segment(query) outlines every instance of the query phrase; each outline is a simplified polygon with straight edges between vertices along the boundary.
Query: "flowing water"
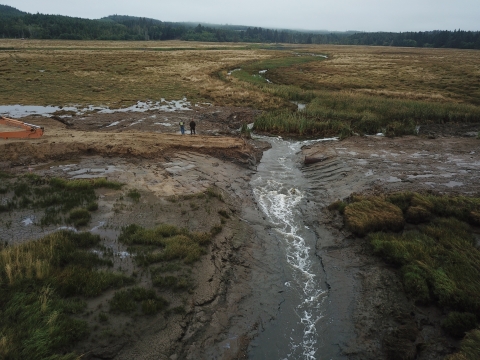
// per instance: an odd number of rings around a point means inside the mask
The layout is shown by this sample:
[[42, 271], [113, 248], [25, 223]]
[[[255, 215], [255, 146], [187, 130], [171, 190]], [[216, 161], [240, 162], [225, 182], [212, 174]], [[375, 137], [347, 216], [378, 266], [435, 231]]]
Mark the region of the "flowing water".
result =
[[291, 142], [276, 138], [269, 138], [272, 148], [265, 153], [255, 175], [252, 179], [251, 184], [258, 204], [272, 228], [271, 234], [278, 241], [265, 245], [271, 248], [268, 252], [278, 252], [277, 260], [265, 259], [265, 261], [277, 261], [276, 267], [283, 285], [280, 291], [282, 298], [275, 316], [269, 323], [263, 325], [265, 330], [251, 343], [249, 356], [253, 359], [330, 359], [332, 353], [323, 337], [329, 321], [325, 313], [327, 297], [327, 287], [321, 261], [315, 253], [316, 233], [304, 223], [304, 211], [306, 210], [308, 185], [299, 167], [300, 161], [299, 151], [306, 142]]

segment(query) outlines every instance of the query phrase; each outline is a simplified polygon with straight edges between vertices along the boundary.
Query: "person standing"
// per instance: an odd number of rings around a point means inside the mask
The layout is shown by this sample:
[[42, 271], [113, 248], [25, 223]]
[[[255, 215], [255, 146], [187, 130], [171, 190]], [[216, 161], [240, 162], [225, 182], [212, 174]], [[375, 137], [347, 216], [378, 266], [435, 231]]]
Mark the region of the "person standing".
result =
[[192, 119], [189, 125], [190, 125], [190, 127], [191, 135], [195, 135], [196, 133], [195, 129], [196, 127], [196, 123], [193, 118]]
[[185, 133], [185, 126], [184, 121], [181, 121], [179, 122], [181, 134], [184, 135]]

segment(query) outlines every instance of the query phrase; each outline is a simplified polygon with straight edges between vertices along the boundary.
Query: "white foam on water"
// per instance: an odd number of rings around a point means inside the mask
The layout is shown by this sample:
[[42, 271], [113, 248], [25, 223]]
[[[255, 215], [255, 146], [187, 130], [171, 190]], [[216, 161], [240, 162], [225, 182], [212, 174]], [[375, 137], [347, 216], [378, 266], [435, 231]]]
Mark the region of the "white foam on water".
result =
[[25, 226], [29, 226], [33, 224], [34, 224], [35, 217], [33, 216], [32, 216], [25, 218], [22, 222], [23, 225]]
[[[287, 282], [285, 286], [297, 292], [300, 302], [294, 310], [298, 318], [298, 323], [303, 329], [301, 344], [291, 336], [289, 345], [290, 351], [286, 359], [296, 359], [300, 358], [310, 360], [317, 359], [318, 340], [317, 324], [323, 317], [322, 305], [325, 298], [326, 291], [322, 289], [321, 281], [317, 275], [318, 269], [314, 270], [315, 262], [319, 262], [315, 257], [315, 249], [308, 244], [303, 234], [308, 231], [302, 221], [298, 220], [302, 218], [300, 205], [307, 195], [301, 190], [293, 185], [298, 175], [292, 167], [292, 159], [303, 146], [322, 141], [335, 141], [339, 138], [330, 138], [297, 142], [290, 142], [279, 139], [269, 139], [273, 143], [280, 143], [286, 147], [284, 156], [278, 157], [276, 162], [270, 166], [270, 174], [264, 175], [269, 177], [263, 179], [261, 174], [251, 182], [257, 203], [272, 224], [275, 231], [279, 234], [285, 249], [287, 263], [293, 269], [292, 274], [294, 281]], [[293, 335], [295, 330], [291, 330]]]

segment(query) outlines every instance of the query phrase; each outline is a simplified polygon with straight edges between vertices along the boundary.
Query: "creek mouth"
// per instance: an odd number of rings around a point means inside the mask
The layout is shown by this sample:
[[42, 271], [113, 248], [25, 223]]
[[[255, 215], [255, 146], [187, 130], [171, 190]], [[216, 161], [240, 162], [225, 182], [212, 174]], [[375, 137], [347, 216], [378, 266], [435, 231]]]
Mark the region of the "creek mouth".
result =
[[309, 206], [308, 193], [308, 181], [304, 177], [299, 166], [301, 147], [313, 142], [285, 141], [279, 138], [263, 138], [271, 144], [271, 149], [265, 152], [255, 174], [250, 182], [257, 204], [264, 216], [270, 237], [264, 241], [261, 259], [263, 273], [253, 274], [253, 287], [257, 289], [255, 303], [264, 308], [269, 317], [263, 318], [259, 335], [251, 341], [248, 353], [251, 359], [321, 359], [339, 358], [339, 349], [325, 335], [331, 332], [333, 318], [328, 311], [328, 287], [321, 260], [317, 255], [315, 250], [318, 239], [315, 230], [305, 222], [305, 212]]

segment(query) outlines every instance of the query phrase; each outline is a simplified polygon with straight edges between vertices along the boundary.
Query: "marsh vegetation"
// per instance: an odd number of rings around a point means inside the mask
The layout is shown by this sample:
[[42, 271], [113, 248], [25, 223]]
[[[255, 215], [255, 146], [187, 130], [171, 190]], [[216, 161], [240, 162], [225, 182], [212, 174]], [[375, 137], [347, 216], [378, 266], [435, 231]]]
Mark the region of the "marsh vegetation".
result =
[[[378, 196], [353, 196], [349, 203], [337, 202], [331, 205], [330, 209], [335, 209], [343, 213], [346, 226], [353, 232], [360, 236], [365, 236], [372, 252], [397, 268], [406, 293], [417, 305], [429, 305], [434, 304], [442, 308], [446, 314], [442, 324], [444, 331], [453, 337], [462, 338], [467, 334], [461, 350], [470, 353], [465, 358], [475, 358], [480, 348], [478, 340], [478, 327], [480, 316], [480, 306], [478, 300], [480, 296], [480, 252], [474, 233], [480, 225], [480, 199], [473, 197], [438, 195], [434, 194], [405, 192]], [[459, 354], [451, 358], [462, 358]], [[472, 342], [477, 350], [472, 350]]]

